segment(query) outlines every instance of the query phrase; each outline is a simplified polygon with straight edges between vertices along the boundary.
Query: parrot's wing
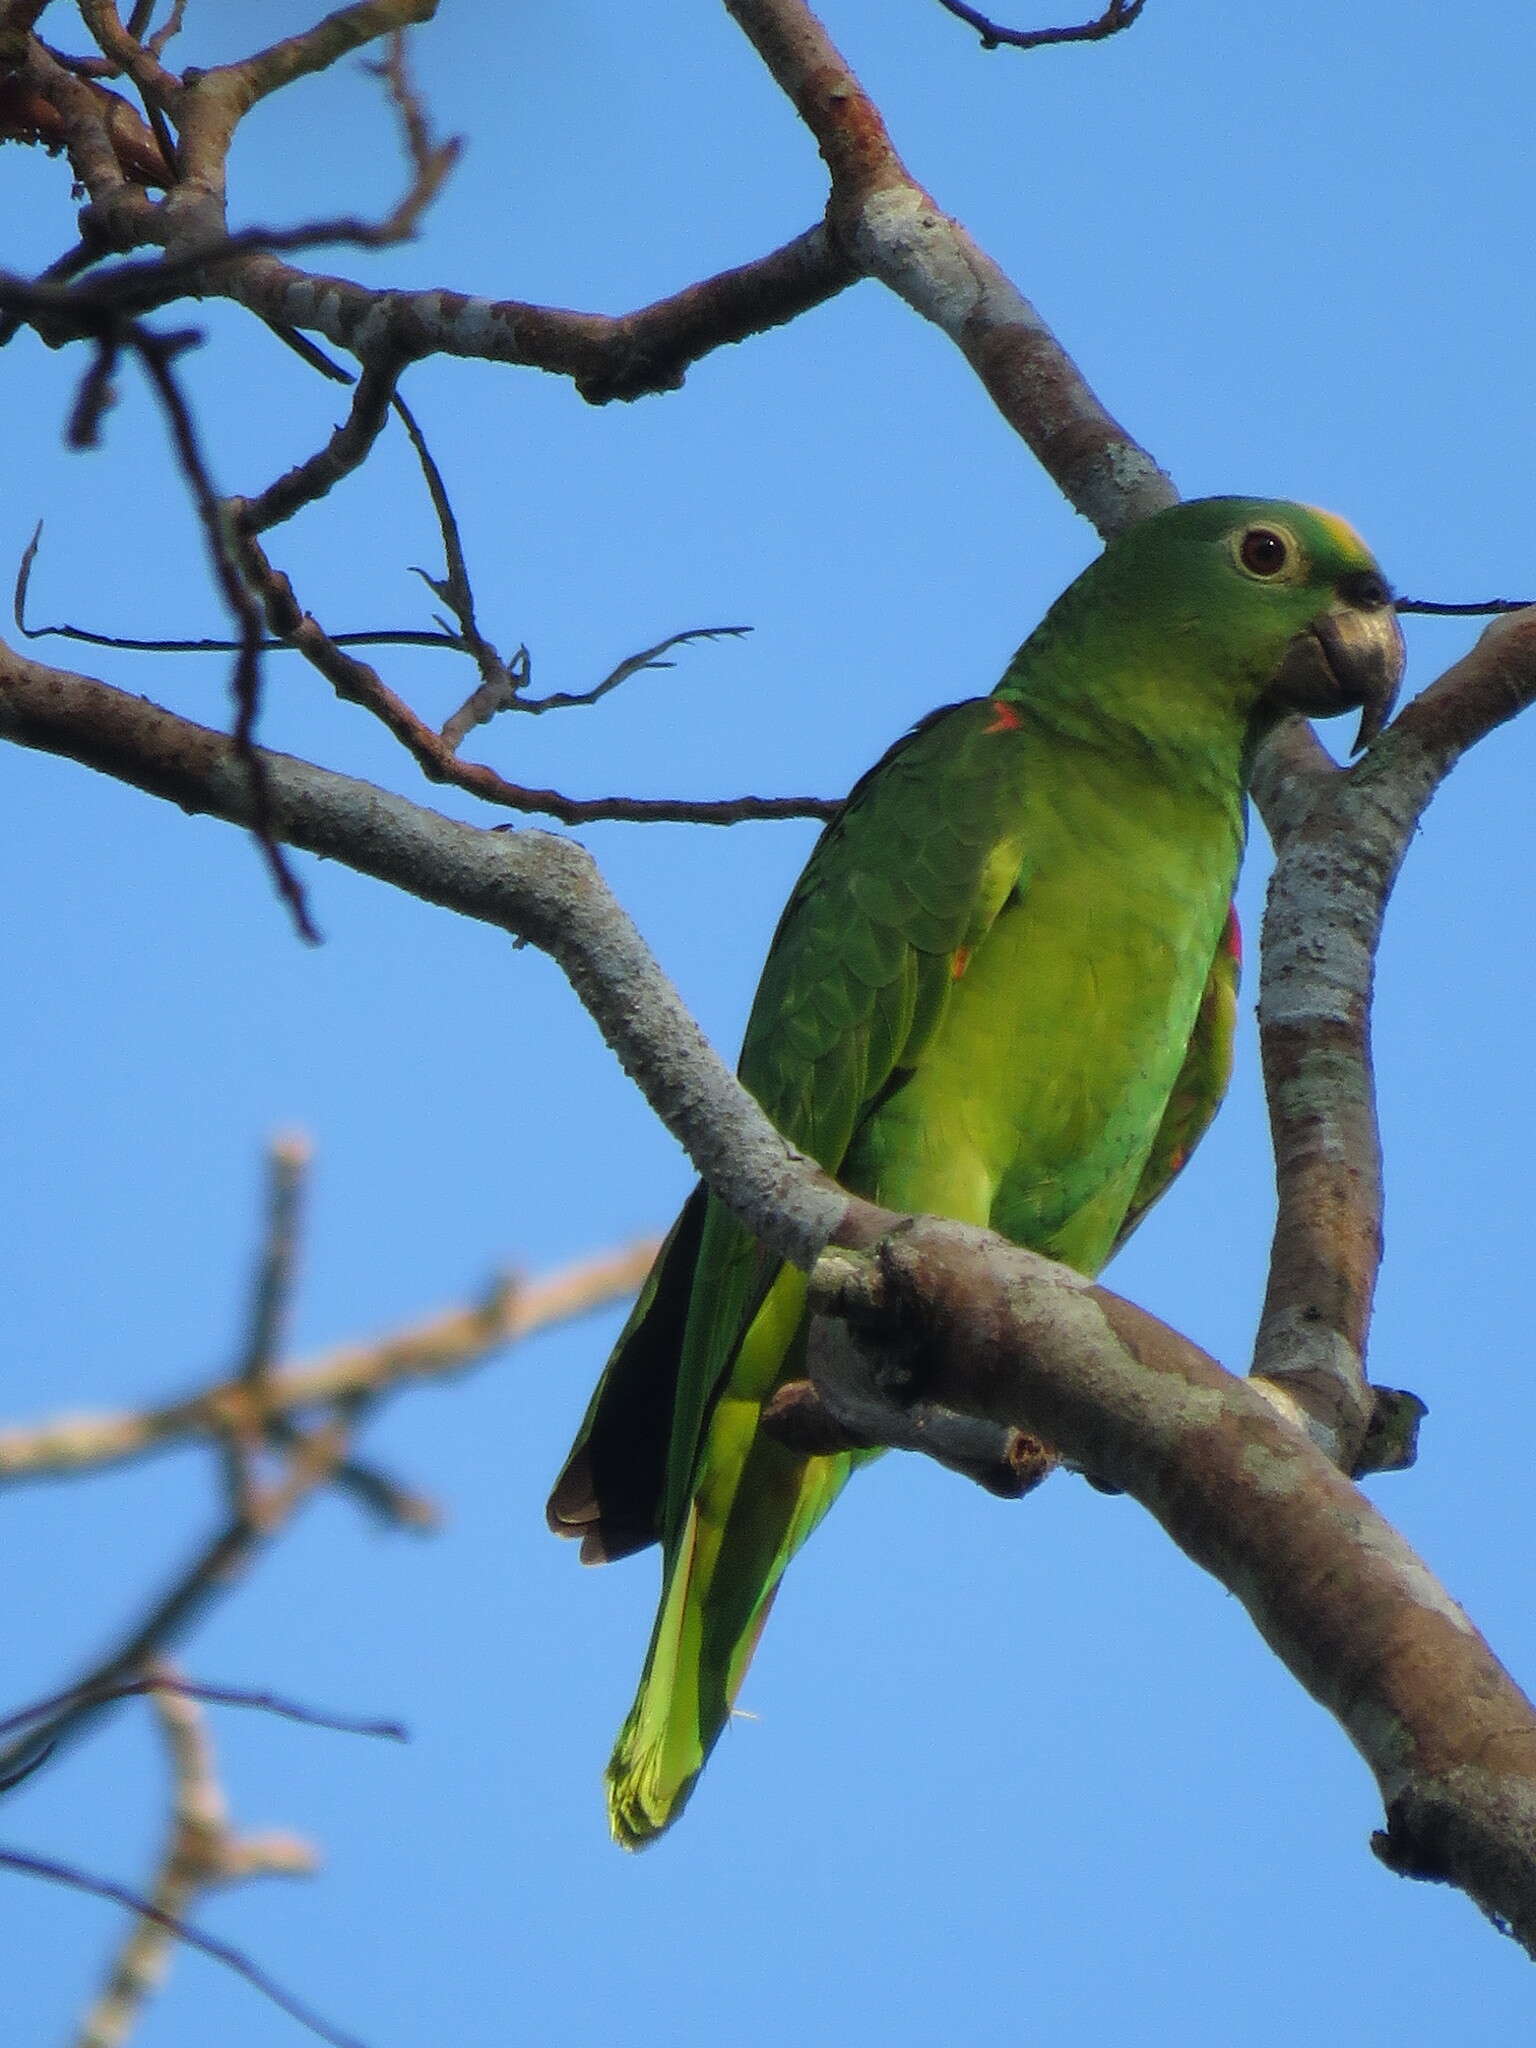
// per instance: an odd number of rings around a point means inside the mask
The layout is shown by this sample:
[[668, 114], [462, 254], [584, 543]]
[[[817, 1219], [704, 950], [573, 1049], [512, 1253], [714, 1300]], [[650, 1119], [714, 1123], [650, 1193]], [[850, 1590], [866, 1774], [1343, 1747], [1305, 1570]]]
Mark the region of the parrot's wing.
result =
[[1231, 1071], [1241, 957], [1240, 931], [1234, 906], [1212, 962], [1186, 1055], [1144, 1170], [1110, 1254], [1119, 1251], [1151, 1207], [1172, 1184], [1214, 1118], [1225, 1093]]
[[[1023, 858], [1018, 789], [1023, 769], [1017, 714], [992, 699], [944, 707], [921, 722], [863, 777], [820, 840], [779, 922], [748, 1025], [740, 1077], [787, 1140], [836, 1173], [863, 1118], [914, 1068], [943, 1011], [959, 963], [980, 940], [1018, 882]], [[700, 1187], [678, 1220], [620, 1338], [550, 1502], [550, 1524], [563, 1534], [583, 1534], [583, 1558], [620, 1557], [677, 1527], [690, 1494], [698, 1445], [709, 1409], [780, 1268]]]
[[[943, 708], [914, 728], [861, 780], [813, 853], [778, 925], [747, 1027], [740, 1078], [789, 1142], [837, 1174], [863, 1121], [919, 1065], [960, 971], [1020, 881], [1024, 854], [1020, 791], [1026, 753], [1017, 715], [991, 699]], [[680, 1529], [693, 1488], [695, 1460], [711, 1405], [727, 1380], [747, 1399], [765, 1399], [782, 1363], [782, 1340], [755, 1344], [733, 1373], [746, 1334], [781, 1270], [718, 1203], [711, 1203], [700, 1250], [694, 1303], [678, 1372], [663, 1524], [668, 1532]]]
[[607, 1563], [649, 1546], [657, 1537], [656, 1512], [664, 1481], [670, 1432], [672, 1389], [705, 1217], [707, 1191], [701, 1182], [693, 1191], [659, 1252], [594, 1393], [570, 1454], [546, 1507], [549, 1525], [556, 1534], [582, 1537], [582, 1562]]

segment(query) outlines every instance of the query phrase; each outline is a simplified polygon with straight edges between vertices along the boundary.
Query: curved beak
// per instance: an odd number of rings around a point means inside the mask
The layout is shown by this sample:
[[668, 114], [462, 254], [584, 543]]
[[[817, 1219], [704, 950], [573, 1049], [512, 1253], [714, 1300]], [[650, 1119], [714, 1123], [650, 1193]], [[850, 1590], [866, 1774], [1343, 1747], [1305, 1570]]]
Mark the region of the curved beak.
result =
[[1312, 716], [1330, 716], [1358, 708], [1363, 715], [1351, 752], [1358, 753], [1380, 733], [1393, 707], [1406, 658], [1402, 634], [1390, 602], [1368, 607], [1342, 602], [1316, 618], [1292, 640], [1267, 692], [1276, 705]]

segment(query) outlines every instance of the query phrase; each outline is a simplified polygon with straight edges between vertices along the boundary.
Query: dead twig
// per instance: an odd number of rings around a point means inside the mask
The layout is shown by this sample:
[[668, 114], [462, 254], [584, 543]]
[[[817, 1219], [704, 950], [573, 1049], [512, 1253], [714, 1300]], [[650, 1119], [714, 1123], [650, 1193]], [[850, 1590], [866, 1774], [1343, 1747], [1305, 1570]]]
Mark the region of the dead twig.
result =
[[158, 1905], [127, 1886], [98, 1877], [59, 1860], [12, 1848], [0, 1848], [0, 1866], [115, 1903], [165, 1928], [170, 1935], [227, 1967], [311, 2032], [336, 2048], [365, 2048], [358, 2039], [335, 2028], [275, 1980], [240, 1949], [164, 1912]]
[[371, 667], [342, 648], [299, 603], [287, 575], [275, 569], [253, 535], [238, 536], [243, 572], [264, 603], [269, 629], [306, 657], [344, 701], [355, 703], [377, 717], [414, 758], [429, 780], [450, 784], [503, 808], [544, 813], [570, 825], [600, 819], [727, 824], [750, 818], [832, 817], [839, 805], [814, 798], [765, 799], [756, 797], [691, 803], [685, 800], [612, 798], [572, 799], [556, 791], [513, 784], [485, 765], [462, 762], [442, 735], [432, 729]]
[[356, 471], [369, 456], [387, 419], [402, 365], [381, 363], [367, 366], [355, 385], [350, 411], [323, 448], [287, 472], [253, 499], [231, 498], [225, 508], [227, 517], [243, 532], [256, 535], [294, 516], [300, 509], [323, 498], [343, 479]]
[[310, 1154], [309, 1141], [297, 1133], [277, 1138], [268, 1149], [266, 1220], [253, 1288], [247, 1336], [223, 1406], [224, 1422], [220, 1440], [224, 1458], [228, 1496], [236, 1516], [254, 1518], [260, 1513], [258, 1463], [265, 1441], [261, 1418], [265, 1392], [270, 1383], [291, 1306], [298, 1256], [301, 1201]]
[[250, 778], [253, 798], [253, 833], [278, 893], [288, 909], [300, 938], [317, 945], [321, 938], [308, 909], [306, 895], [275, 834], [265, 770], [254, 737], [260, 704], [262, 617], [258, 603], [246, 583], [190, 412], [174, 373], [175, 357], [200, 338], [192, 333], [158, 334], [136, 324], [128, 332], [129, 344], [135, 349], [162, 406], [179, 465], [198, 511], [208, 557], [218, 587], [238, 626], [240, 642], [231, 673], [231, 688], [235, 703], [234, 744]]
[[1051, 45], [1097, 42], [1119, 33], [1133, 24], [1142, 12], [1146, 0], [1110, 0], [1103, 13], [1091, 21], [1074, 26], [1031, 30], [1010, 29], [1000, 25], [963, 0], [939, 0], [939, 5], [977, 31], [984, 51], [1004, 47], [1031, 49]]
[[[409, 1739], [405, 1726], [396, 1720], [337, 1714], [267, 1691], [221, 1686], [185, 1678], [165, 1665], [156, 1665], [149, 1674], [93, 1691], [85, 1703], [95, 1705], [136, 1697], [174, 1693], [203, 1704], [242, 1707], [332, 1732], [401, 1741]], [[35, 1702], [0, 1719], [0, 1736], [16, 1733], [81, 1700], [79, 1687]]]
[[[141, 1915], [123, 1942], [76, 2037], [76, 2048], [121, 2048], [151, 1994], [164, 1979], [176, 1937], [203, 1894], [264, 1875], [306, 1876], [319, 1867], [317, 1851], [293, 1835], [274, 1832], [240, 1836], [231, 1827], [209, 1731], [199, 1703], [163, 1666], [152, 1675], [154, 1706], [165, 1740], [172, 1777], [171, 1822], [160, 1865], [147, 1896], [155, 1912]], [[296, 2016], [312, 2018], [302, 2006]], [[291, 1993], [283, 1999], [293, 2011]]]
[[[279, 1422], [297, 1424], [305, 1415], [471, 1370], [510, 1345], [631, 1295], [643, 1280], [658, 1247], [648, 1239], [620, 1251], [585, 1260], [540, 1280], [498, 1283], [477, 1306], [455, 1306], [405, 1328], [365, 1342], [350, 1343], [275, 1369], [264, 1383], [259, 1408], [261, 1427], [269, 1434]], [[42, 1423], [0, 1429], [0, 1483], [81, 1475], [182, 1443], [218, 1441], [232, 1390], [222, 1377], [200, 1393], [156, 1408], [108, 1415], [65, 1415]]]

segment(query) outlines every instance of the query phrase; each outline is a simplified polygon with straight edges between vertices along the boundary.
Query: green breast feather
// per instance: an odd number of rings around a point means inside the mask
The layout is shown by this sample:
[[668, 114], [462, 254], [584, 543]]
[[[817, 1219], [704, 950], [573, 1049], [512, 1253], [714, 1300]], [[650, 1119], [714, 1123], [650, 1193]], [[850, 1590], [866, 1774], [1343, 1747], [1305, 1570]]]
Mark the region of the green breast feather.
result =
[[[1226, 498], [1176, 507], [1117, 540], [1053, 608], [992, 694], [933, 713], [864, 777], [818, 844], [778, 924], [746, 1032], [740, 1076], [785, 1136], [857, 1192], [895, 1209], [974, 1221], [1093, 1274], [1171, 1182], [1216, 1110], [1229, 1068], [1238, 956], [1230, 900], [1243, 842], [1243, 788], [1254, 745], [1287, 709], [1384, 711], [1401, 657], [1388, 590], [1365, 547], [1341, 521], [1299, 506]], [[804, 1277], [767, 1256], [702, 1188], [687, 1203], [617, 1345], [550, 1503], [550, 1523], [597, 1562], [661, 1541], [664, 1592], [644, 1676], [608, 1771], [610, 1817], [619, 1842], [639, 1847], [675, 1819], [728, 1715], [784, 1567], [840, 1490], [857, 1459], [795, 1455], [757, 1429], [762, 1402], [804, 1359]]]

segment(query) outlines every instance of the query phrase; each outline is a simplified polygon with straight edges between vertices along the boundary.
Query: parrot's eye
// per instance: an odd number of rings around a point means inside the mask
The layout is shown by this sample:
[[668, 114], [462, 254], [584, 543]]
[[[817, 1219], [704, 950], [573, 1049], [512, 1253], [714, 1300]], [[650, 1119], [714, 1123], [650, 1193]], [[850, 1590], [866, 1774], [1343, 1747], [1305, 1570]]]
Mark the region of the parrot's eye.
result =
[[1239, 558], [1244, 568], [1257, 577], [1272, 578], [1282, 573], [1289, 564], [1291, 552], [1289, 545], [1283, 536], [1270, 528], [1256, 527], [1247, 530], [1242, 537], [1239, 548]]

